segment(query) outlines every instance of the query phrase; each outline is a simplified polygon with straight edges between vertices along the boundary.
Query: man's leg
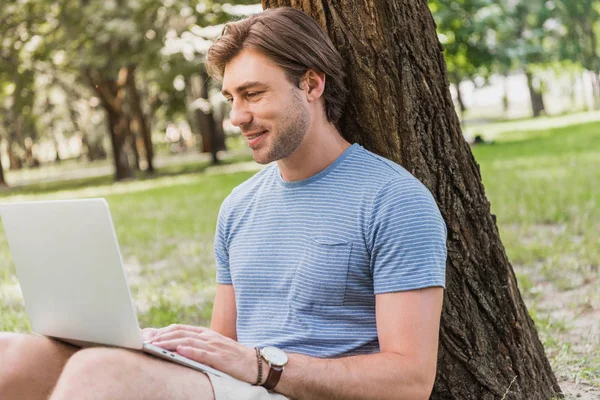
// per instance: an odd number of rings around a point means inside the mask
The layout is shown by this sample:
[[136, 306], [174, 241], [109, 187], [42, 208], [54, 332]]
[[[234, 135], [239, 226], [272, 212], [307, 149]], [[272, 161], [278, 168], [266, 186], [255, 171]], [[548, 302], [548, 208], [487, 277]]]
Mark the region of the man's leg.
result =
[[121, 349], [103, 348], [91, 348], [79, 351], [69, 359], [61, 375], [51, 398], [53, 400], [90, 400], [94, 399], [127, 400], [142, 399], [146, 400], [161, 399], [186, 400], [214, 400], [212, 386], [207, 376], [200, 372], [140, 353]]
[[71, 355], [79, 349], [40, 336], [6, 333], [0, 333], [0, 399], [5, 400], [34, 400], [47, 399], [56, 383], [65, 364]]

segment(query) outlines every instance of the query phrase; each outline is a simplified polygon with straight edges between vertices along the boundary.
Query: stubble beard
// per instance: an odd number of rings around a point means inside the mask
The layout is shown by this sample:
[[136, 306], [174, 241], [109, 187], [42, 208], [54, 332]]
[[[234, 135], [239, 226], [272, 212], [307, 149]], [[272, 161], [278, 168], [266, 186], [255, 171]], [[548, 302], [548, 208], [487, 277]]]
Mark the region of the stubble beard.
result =
[[290, 156], [301, 144], [307, 132], [309, 125], [309, 114], [299, 95], [299, 90], [295, 89], [293, 92], [293, 99], [285, 118], [281, 121], [280, 126], [276, 131], [269, 131], [269, 137], [267, 138], [270, 142], [268, 147], [260, 150], [261, 144], [257, 145], [258, 149], [254, 149], [253, 156], [255, 161], [260, 164], [267, 164]]

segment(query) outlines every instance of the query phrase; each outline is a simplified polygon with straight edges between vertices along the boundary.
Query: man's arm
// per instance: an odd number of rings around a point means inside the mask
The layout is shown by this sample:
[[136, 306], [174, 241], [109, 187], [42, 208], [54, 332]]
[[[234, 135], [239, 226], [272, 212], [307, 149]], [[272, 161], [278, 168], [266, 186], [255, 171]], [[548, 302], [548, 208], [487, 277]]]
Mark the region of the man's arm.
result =
[[[363, 400], [407, 399], [414, 400], [429, 398], [435, 378], [440, 320], [443, 297], [443, 287], [433, 287], [423, 289], [376, 295], [377, 326], [381, 353], [334, 359], [322, 359], [296, 354], [288, 354], [289, 360], [275, 391], [298, 400], [326, 399]], [[174, 325], [163, 329], [152, 339], [154, 344], [215, 368], [243, 381], [254, 384], [257, 374], [257, 364], [254, 350], [210, 329], [181, 325]], [[220, 301], [214, 301], [220, 310], [229, 309]], [[232, 326], [224, 323], [225, 330], [230, 332]]]
[[237, 341], [237, 330], [236, 326], [237, 314], [234, 285], [218, 284], [214, 302], [210, 329], [225, 336]]
[[336, 359], [321, 359], [295, 354], [288, 354], [289, 362], [275, 391], [296, 399], [428, 399], [433, 387], [436, 371], [439, 330], [444, 288], [438, 287], [424, 289], [377, 295], [376, 300], [377, 326], [381, 353], [377, 354], [356, 356]]

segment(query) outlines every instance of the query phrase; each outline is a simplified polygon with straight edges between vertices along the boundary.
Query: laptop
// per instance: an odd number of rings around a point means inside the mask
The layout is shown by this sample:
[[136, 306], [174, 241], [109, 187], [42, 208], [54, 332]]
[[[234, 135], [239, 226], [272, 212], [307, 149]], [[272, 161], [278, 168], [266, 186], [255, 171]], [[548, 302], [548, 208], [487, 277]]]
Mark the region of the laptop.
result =
[[222, 372], [177, 354], [143, 342], [134, 304], [128, 285], [112, 220], [106, 199], [91, 199], [44, 201], [0, 204], [0, 213], [22, 291], [32, 330], [36, 333], [81, 347], [98, 346], [109, 346], [141, 351], [184, 366], [219, 376], [228, 376]]

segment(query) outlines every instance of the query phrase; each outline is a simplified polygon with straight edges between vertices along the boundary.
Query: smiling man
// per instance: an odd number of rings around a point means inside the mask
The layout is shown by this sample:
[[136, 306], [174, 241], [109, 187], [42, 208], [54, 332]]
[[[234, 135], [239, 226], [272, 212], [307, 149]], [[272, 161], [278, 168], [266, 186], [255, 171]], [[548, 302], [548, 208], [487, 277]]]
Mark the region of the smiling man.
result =
[[42, 398], [56, 385], [51, 399], [206, 399], [227, 400], [260, 399], [427, 399], [435, 380], [440, 316], [445, 283], [446, 227], [430, 191], [402, 167], [344, 139], [337, 128], [346, 97], [341, 57], [319, 25], [300, 11], [281, 7], [229, 24], [209, 51], [207, 64], [213, 76], [222, 81], [222, 93], [231, 105], [231, 123], [240, 128], [258, 163], [271, 164], [235, 189], [223, 203], [218, 218], [215, 245], [218, 285], [210, 328], [176, 325], [159, 329], [145, 329], [144, 336], [152, 343], [225, 372], [236, 379], [219, 378], [145, 356], [118, 349], [71, 349], [46, 339], [18, 336], [0, 336], [0, 350], [13, 368], [0, 367], [1, 398]]

